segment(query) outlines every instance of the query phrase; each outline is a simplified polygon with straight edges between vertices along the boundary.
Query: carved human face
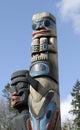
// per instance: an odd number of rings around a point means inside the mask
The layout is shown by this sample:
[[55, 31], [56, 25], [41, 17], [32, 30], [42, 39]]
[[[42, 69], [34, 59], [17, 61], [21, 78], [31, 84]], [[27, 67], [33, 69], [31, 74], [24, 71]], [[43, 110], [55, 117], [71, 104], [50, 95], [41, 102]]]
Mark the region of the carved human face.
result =
[[35, 39], [33, 38], [38, 38], [42, 36], [56, 36], [56, 21], [54, 17], [52, 16], [50, 15], [52, 14], [46, 13], [40, 13], [35, 15], [34, 14], [32, 21], [32, 27], [33, 31], [32, 38]]
[[18, 107], [18, 110], [20, 106], [28, 106], [28, 99], [29, 91], [28, 87], [26, 83], [20, 82], [21, 83], [17, 83], [16, 86], [11, 86], [15, 88], [13, 89], [14, 91], [11, 96], [11, 106], [17, 109]]

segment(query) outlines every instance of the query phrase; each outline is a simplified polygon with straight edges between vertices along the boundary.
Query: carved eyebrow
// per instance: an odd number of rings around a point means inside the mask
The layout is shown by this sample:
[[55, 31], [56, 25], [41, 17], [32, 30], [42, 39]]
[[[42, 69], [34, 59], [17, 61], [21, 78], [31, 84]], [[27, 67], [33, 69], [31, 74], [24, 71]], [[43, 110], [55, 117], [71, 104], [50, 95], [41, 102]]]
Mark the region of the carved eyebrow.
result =
[[31, 21], [34, 22], [38, 22], [44, 20], [44, 19], [48, 19], [55, 23], [56, 23], [54, 20], [49, 17], [42, 17], [42, 18], [35, 20]]

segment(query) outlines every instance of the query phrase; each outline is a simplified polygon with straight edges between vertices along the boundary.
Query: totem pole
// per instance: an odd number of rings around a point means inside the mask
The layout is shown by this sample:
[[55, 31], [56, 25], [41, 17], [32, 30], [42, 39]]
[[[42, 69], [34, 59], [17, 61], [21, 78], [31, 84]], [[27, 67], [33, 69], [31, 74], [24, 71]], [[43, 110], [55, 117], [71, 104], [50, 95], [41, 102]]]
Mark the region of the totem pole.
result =
[[29, 90], [29, 86], [28, 82], [26, 78], [26, 74], [27, 74], [30, 72], [26, 70], [21, 70], [14, 72], [11, 76], [11, 89], [12, 93], [11, 102], [12, 107], [16, 109], [19, 113], [11, 122], [11, 124], [9, 130], [27, 130], [27, 121], [29, 118], [29, 113], [28, 100]]
[[30, 126], [31, 126], [29, 130], [61, 130], [60, 115], [60, 102], [59, 87], [58, 68], [58, 60], [57, 41], [56, 24], [56, 20], [54, 16], [50, 13], [46, 12], [41, 12], [43, 13], [40, 13], [33, 15], [32, 22], [32, 26], [33, 32], [32, 36], [31, 63], [30, 68], [29, 75], [26, 76], [28, 81], [30, 84], [29, 106], [29, 110], [31, 118], [30, 121]]
[[[41, 12], [43, 13], [40, 13], [33, 15], [32, 22], [32, 30], [33, 28], [31, 51], [31, 59], [30, 70], [28, 71], [24, 70], [18, 71], [12, 74], [11, 79], [11, 84], [13, 89], [13, 94], [11, 99], [12, 101], [13, 107], [17, 109], [20, 113], [21, 114], [15, 118], [17, 119], [14, 118], [12, 130], [61, 130], [60, 110], [60, 102], [59, 87], [58, 68], [58, 60], [57, 41], [56, 24], [56, 20], [54, 16], [50, 13], [46, 12]], [[28, 111], [28, 105], [29, 107], [29, 113], [24, 113], [25, 110]], [[17, 96], [18, 97], [23, 100], [17, 100]], [[15, 96], [15, 104], [13, 100]], [[28, 92], [28, 88], [30, 92], [30, 95]], [[29, 95], [29, 99], [28, 96], [28, 94]], [[16, 120], [17, 122], [14, 121]], [[29, 115], [30, 113], [30, 117]]]

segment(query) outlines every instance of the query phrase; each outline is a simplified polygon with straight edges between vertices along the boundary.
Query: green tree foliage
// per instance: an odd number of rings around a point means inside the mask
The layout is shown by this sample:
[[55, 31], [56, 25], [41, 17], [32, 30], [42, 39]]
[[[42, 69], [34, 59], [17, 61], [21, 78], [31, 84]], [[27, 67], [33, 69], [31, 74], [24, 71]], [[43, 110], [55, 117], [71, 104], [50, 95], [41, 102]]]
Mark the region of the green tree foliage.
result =
[[75, 118], [74, 117], [74, 122], [76, 125], [76, 130], [80, 130], [80, 81], [77, 80], [74, 86], [73, 86], [71, 94], [73, 98], [71, 104], [73, 107], [71, 111], [69, 112], [73, 114]]
[[63, 128], [62, 126], [62, 130], [68, 130], [68, 126], [67, 123], [64, 123]]
[[74, 122], [71, 120], [67, 119], [63, 124], [62, 126], [62, 130], [76, 130], [75, 127]]
[[1, 129], [6, 128], [6, 130], [10, 127], [10, 121], [19, 113], [14, 109], [12, 108], [10, 104], [11, 94], [11, 88], [9, 82], [4, 88], [2, 91], [3, 95], [3, 96], [0, 101], [0, 128], [1, 126], [0, 130], [3, 130]]
[[6, 121], [7, 123], [6, 119], [7, 115], [6, 117], [6, 111], [5, 106], [6, 108], [5, 102], [3, 98], [0, 99], [0, 130], [1, 130], [1, 128], [6, 128], [7, 126]]

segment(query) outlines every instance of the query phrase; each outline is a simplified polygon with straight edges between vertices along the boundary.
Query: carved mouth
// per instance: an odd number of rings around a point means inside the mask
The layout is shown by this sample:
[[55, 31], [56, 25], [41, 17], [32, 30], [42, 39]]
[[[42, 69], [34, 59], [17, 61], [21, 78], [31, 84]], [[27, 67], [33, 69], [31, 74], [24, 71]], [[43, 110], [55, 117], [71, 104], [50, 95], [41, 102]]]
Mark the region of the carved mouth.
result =
[[41, 34], [50, 33], [50, 30], [40, 30], [42, 31], [37, 31], [32, 34], [32, 38], [33, 37], [36, 35]]
[[35, 38], [32, 43], [32, 56], [31, 61], [32, 63], [36, 61], [45, 61], [49, 60], [49, 53], [57, 53], [56, 39], [54, 37], [50, 37], [48, 38], [45, 36], [41, 38]]
[[48, 60], [48, 55], [46, 54], [40, 54], [42, 55], [33, 56], [31, 60], [31, 62], [40, 61], [44, 61]]

